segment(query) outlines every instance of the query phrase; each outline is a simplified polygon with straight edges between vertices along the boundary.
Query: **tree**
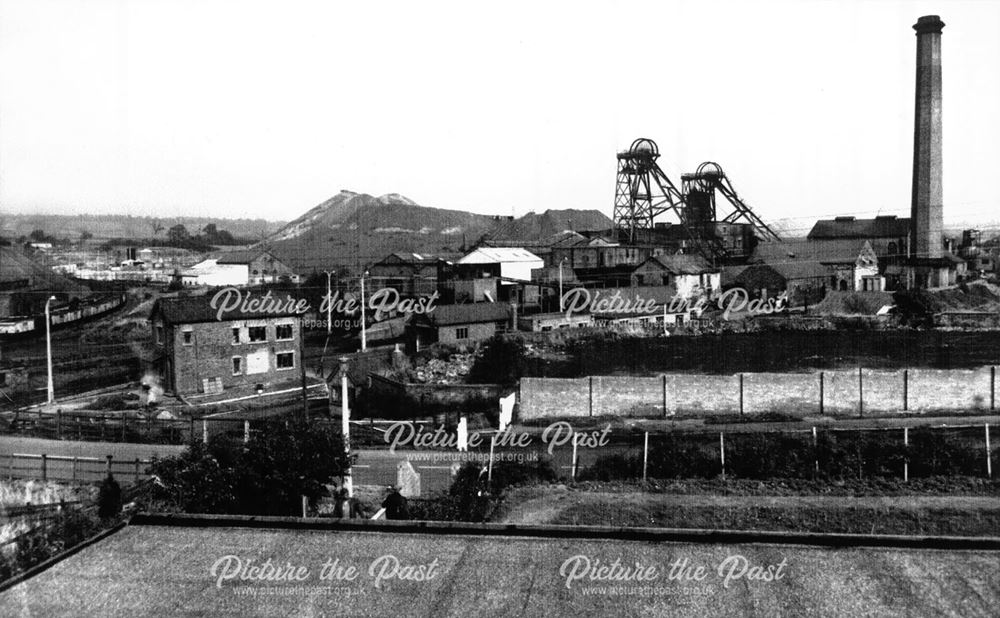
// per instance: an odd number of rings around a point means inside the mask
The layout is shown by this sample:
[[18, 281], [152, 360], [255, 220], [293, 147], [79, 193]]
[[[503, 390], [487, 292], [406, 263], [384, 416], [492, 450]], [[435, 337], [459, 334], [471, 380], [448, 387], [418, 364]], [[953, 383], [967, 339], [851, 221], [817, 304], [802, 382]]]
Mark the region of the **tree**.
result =
[[93, 234], [90, 232], [86, 230], [85, 230], [80, 233], [79, 240], [82, 242], [89, 240], [93, 238]]
[[170, 241], [174, 243], [184, 243], [190, 239], [190, 235], [186, 228], [183, 224], [176, 224], [168, 229], [167, 234]]
[[154, 237], [158, 235], [164, 228], [158, 219], [152, 219], [150, 222], [152, 233]]
[[35, 229], [29, 234], [29, 238], [35, 242], [42, 242], [46, 240], [47, 236], [43, 229]]
[[207, 513], [234, 513], [264, 515], [289, 515], [299, 512], [302, 496], [306, 496], [312, 505], [326, 492], [325, 484], [345, 471], [347, 462], [339, 429], [328, 423], [309, 423], [301, 419], [289, 420], [278, 419], [266, 422], [245, 446], [240, 437], [219, 436], [206, 445], [196, 441], [179, 456], [161, 461], [154, 465], [153, 471], [159, 480], [158, 497], [181, 511]]

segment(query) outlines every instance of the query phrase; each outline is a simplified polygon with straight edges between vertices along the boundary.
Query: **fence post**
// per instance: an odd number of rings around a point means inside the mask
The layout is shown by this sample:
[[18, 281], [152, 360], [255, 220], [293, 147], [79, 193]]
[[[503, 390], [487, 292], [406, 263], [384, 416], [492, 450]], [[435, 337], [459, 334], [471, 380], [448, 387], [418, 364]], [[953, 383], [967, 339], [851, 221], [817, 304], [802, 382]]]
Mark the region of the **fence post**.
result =
[[725, 457], [724, 433], [720, 432], [719, 438], [720, 442], [720, 460], [722, 480], [726, 481]]
[[643, 482], [647, 481], [648, 454], [649, 450], [649, 433], [647, 430], [644, 435], [644, 444], [643, 467]]
[[138, 483], [140, 478], [140, 460], [137, 456], [134, 463], [135, 482]]
[[10, 456], [9, 468], [9, 472], [8, 476], [12, 481], [14, 477], [13, 472], [14, 466], [14, 462], [15, 458], [13, 452]]
[[208, 435], [208, 431], [207, 420], [203, 418], [202, 421], [202, 427], [203, 443], [208, 445], [209, 440]]
[[908, 369], [904, 369], [903, 376], [903, 411], [908, 411]]
[[250, 424], [249, 420], [244, 420], [244, 440], [243, 440], [245, 444], [249, 442], [250, 436]]
[[72, 468], [71, 478], [74, 482], [77, 477], [78, 463], [78, 457], [74, 455], [72, 463]]
[[819, 374], [819, 414], [822, 416], [824, 413], [824, 373], [822, 370]]
[[108, 476], [110, 476], [112, 472], [112, 463], [113, 455], [108, 454], [106, 457], [106, 471]]
[[[904, 449], [905, 453], [904, 457], [904, 482], [908, 482], [908, 448]], [[908, 447], [908, 427], [903, 427], [903, 435], [904, 447]]]
[[667, 376], [665, 373], [662, 377], [662, 394], [663, 412], [664, 418], [669, 416], [668, 412], [667, 401]]
[[307, 496], [303, 495], [301, 497], [301, 507], [302, 515], [301, 515], [303, 519], [307, 517], [308, 501]]
[[61, 435], [62, 415], [61, 408], [57, 408], [56, 415], [56, 430], [57, 438], [61, 440]]
[[990, 397], [990, 407], [991, 411], [995, 409], [995, 394], [996, 372], [996, 367], [991, 365]]
[[817, 429], [814, 425], [812, 428], [812, 441], [814, 457], [814, 466], [815, 474], [817, 477], [819, 473], [818, 452], [818, 444]]
[[106, 415], [102, 414], [100, 416], [101, 422], [100, 426], [101, 430], [101, 436], [102, 442], [105, 438], [105, 416]]
[[588, 376], [588, 385], [589, 389], [588, 402], [588, 416], [593, 416], [593, 376]]
[[195, 432], [194, 420], [193, 416], [189, 418], [189, 441], [194, 441], [194, 430]]
[[578, 454], [577, 450], [578, 448], [577, 441], [575, 438], [573, 441], [572, 455], [571, 474], [572, 480], [576, 481], [575, 480], [577, 474], [578, 458]]
[[740, 415], [744, 415], [744, 377], [743, 373], [739, 373], [739, 411]]
[[858, 368], [858, 379], [859, 395], [858, 412], [859, 418], [863, 417], [863, 386], [862, 369], [860, 365]]
[[44, 452], [41, 456], [41, 476], [43, 481], [47, 481], [47, 456]]
[[992, 478], [991, 450], [990, 443], [989, 427], [989, 423], [985, 423], [984, 427], [985, 429], [986, 457], [987, 478]]

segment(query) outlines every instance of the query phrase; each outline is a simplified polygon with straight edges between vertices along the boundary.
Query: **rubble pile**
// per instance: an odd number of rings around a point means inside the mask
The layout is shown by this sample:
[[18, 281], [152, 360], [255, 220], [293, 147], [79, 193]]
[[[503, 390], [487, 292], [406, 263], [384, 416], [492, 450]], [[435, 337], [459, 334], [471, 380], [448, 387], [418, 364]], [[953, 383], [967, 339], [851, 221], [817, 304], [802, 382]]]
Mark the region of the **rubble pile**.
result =
[[430, 359], [424, 364], [417, 366], [412, 372], [412, 380], [418, 383], [439, 384], [461, 383], [469, 373], [474, 362], [475, 354], [450, 354], [447, 360], [434, 358]]

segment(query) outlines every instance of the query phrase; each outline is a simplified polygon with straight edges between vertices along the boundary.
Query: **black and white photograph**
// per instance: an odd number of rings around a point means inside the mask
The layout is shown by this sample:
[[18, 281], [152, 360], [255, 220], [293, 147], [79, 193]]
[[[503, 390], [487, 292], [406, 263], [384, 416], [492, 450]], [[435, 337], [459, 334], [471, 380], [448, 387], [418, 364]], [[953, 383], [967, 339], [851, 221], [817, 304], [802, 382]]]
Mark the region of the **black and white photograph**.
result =
[[1000, 212], [1000, 0], [623, 0], [510, 2], [287, 0], [0, 0], [0, 616], [31, 618], [215, 616], [384, 617], [1000, 616]]

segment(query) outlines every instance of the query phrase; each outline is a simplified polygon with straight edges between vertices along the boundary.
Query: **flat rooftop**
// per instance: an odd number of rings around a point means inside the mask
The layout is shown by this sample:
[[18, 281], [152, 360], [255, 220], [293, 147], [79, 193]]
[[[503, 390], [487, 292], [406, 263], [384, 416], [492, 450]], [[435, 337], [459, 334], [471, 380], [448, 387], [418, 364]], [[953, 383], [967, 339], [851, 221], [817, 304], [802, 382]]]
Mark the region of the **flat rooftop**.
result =
[[[426, 531], [383, 525], [308, 527], [291, 520], [265, 521], [251, 518], [232, 526], [226, 519], [165, 521], [140, 516], [124, 527], [0, 593], [0, 615], [49, 616], [469, 616], [607, 616], [812, 615], [827, 616], [993, 615], [1000, 600], [1000, 556], [995, 539], [988, 549], [933, 549], [917, 547], [829, 547], [779, 543], [707, 542], [675, 542], [651, 536], [631, 538], [600, 538], [593, 527], [579, 539], [568, 529], [522, 535], [494, 525], [481, 534], [470, 533], [470, 526], [457, 526], [452, 534], [446, 524]], [[592, 581], [585, 575], [567, 585], [567, 573], [584, 567], [586, 559], [592, 564], [591, 573], [618, 560], [621, 567], [657, 567], [657, 577], [646, 581]], [[272, 565], [309, 569], [302, 581], [242, 581], [237, 573], [260, 574], [251, 568], [270, 560]], [[669, 579], [670, 568], [677, 564], [704, 568], [704, 579]], [[784, 563], [780, 579], [748, 579], [749, 569], [740, 577], [725, 579], [746, 567], [761, 567], [759, 575]], [[322, 566], [335, 563], [345, 577], [350, 566], [357, 570], [355, 579], [320, 581]]]

